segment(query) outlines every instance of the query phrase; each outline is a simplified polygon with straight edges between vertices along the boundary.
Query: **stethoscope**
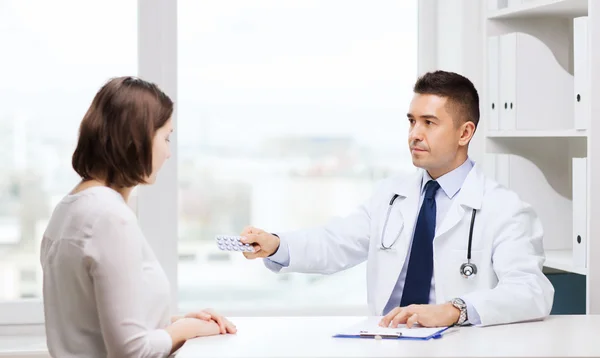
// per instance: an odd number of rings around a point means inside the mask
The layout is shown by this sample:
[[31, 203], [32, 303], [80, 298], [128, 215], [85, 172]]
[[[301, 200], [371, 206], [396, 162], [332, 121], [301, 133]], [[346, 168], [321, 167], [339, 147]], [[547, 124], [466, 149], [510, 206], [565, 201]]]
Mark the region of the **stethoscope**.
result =
[[[476, 209], [472, 209], [472, 215], [470, 225], [469, 235], [468, 239], [467, 258], [467, 262], [463, 263], [460, 267], [460, 274], [465, 278], [469, 278], [475, 276], [477, 273], [477, 266], [473, 263], [471, 263], [471, 254], [472, 238], [475, 218], [476, 216]], [[393, 205], [396, 199], [400, 195], [394, 194], [389, 203], [386, 217], [382, 231], [381, 240], [381, 250], [390, 250], [398, 240], [402, 232], [400, 231], [390, 246], [386, 246], [384, 245], [386, 229], [390, 216]]]

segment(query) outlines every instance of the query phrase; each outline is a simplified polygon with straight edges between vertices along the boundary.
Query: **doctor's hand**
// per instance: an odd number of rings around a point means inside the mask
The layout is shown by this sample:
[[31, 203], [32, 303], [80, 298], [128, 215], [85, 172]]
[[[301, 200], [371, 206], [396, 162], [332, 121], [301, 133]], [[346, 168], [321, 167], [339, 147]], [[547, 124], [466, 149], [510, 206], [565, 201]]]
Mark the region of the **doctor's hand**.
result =
[[453, 325], [458, 321], [460, 313], [459, 309], [455, 307], [450, 303], [433, 305], [410, 305], [406, 307], [396, 307], [381, 319], [379, 326], [395, 328], [400, 324], [406, 324], [408, 328], [412, 328], [417, 323], [423, 327], [444, 327]]
[[241, 233], [242, 238], [241, 242], [250, 244], [254, 247], [254, 252], [243, 252], [244, 256], [249, 259], [262, 258], [270, 256], [278, 250], [280, 242], [279, 237], [260, 229], [248, 225]]

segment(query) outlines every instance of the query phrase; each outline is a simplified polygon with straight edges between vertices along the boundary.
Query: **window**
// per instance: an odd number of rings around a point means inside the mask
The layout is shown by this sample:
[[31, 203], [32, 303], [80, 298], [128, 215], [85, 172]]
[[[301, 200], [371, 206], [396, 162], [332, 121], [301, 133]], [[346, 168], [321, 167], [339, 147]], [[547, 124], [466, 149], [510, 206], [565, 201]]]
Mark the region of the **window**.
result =
[[[417, 1], [280, 0], [177, 1], [177, 24], [174, 15], [175, 2], [155, 3], [111, 0], [96, 4], [74, 0], [30, 1], [0, 0], [0, 46], [7, 55], [0, 58], [0, 289], [0, 314], [2, 322], [39, 323], [42, 272], [39, 263], [39, 242], [53, 207], [79, 181], [70, 164], [79, 124], [97, 89], [111, 77], [137, 73], [155, 80], [167, 90], [177, 83], [178, 93], [171, 93], [177, 104], [176, 139], [178, 172], [161, 174], [161, 184], [139, 191], [146, 217], [141, 224], [178, 291], [181, 312], [207, 306], [218, 308], [311, 310], [327, 302], [348, 307], [366, 304], [364, 265], [333, 275], [274, 275], [258, 261], [247, 261], [242, 255], [219, 251], [214, 243], [214, 234], [236, 234], [249, 223], [274, 232], [324, 224], [331, 216], [344, 215], [368, 197], [376, 181], [392, 173], [413, 168], [406, 147], [406, 113], [417, 71]], [[157, 190], [165, 195], [178, 194], [178, 221], [168, 219], [159, 224], [179, 232], [179, 239], [155, 235], [157, 219], [163, 214]], [[170, 53], [177, 25], [178, 33], [177, 68], [159, 54]], [[23, 302], [37, 302], [35, 313], [22, 320], [22, 314], [31, 312]], [[173, 17], [165, 20], [164, 10], [173, 11]], [[178, 245], [178, 260], [171, 250]], [[135, 210], [137, 190], [131, 203]]]
[[405, 117], [417, 72], [417, 1], [277, 0], [244, 1], [180, 0], [178, 5], [178, 140], [179, 242], [178, 285], [180, 310], [184, 311], [204, 306], [250, 311], [257, 309], [284, 307], [310, 310], [324, 304], [366, 306], [365, 265], [329, 276], [289, 274], [276, 275], [267, 270], [260, 261], [248, 261], [241, 254], [219, 251], [214, 242], [215, 234], [238, 234], [248, 223], [274, 232], [324, 224], [332, 216], [346, 214], [369, 196], [376, 181], [391, 174], [412, 168], [406, 142], [407, 126]]
[[72, 169], [70, 159], [76, 143], [78, 127], [94, 95], [101, 85], [111, 77], [122, 75], [135, 75], [137, 71], [137, 2], [114, 0], [92, 3], [75, 0], [30, 1], [2, 0], [0, 4], [0, 45], [3, 55], [0, 59], [0, 226], [0, 302], [40, 298], [42, 273], [39, 261], [39, 247], [43, 231], [56, 203], [78, 183], [78, 177]]

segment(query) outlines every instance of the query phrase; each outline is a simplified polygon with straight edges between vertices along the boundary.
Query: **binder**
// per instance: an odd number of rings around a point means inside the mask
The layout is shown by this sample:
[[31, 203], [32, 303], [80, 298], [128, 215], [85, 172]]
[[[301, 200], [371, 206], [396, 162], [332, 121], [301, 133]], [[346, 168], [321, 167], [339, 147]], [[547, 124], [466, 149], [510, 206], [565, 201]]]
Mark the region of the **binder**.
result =
[[565, 70], [559, 62], [557, 57], [546, 44], [539, 39], [526, 33], [514, 32], [499, 36], [499, 75], [500, 91], [499, 95], [500, 107], [499, 126], [501, 130], [564, 130], [573, 128], [573, 122], [564, 120], [572, 117], [574, 113], [574, 102], [572, 98], [574, 90], [574, 76]]
[[487, 109], [489, 124], [489, 130], [498, 130], [499, 128], [499, 83], [499, 66], [498, 62], [499, 54], [499, 39], [496, 35], [488, 38], [488, 98]]
[[502, 35], [499, 40], [499, 58], [498, 62], [499, 66], [499, 99], [500, 103], [499, 110], [499, 129], [504, 130], [514, 130], [517, 128], [516, 111], [516, 94], [517, 80], [516, 76], [517, 68], [516, 60], [517, 56], [517, 34], [511, 33], [512, 34]]
[[573, 265], [577, 267], [587, 267], [587, 158], [573, 158], [572, 164], [573, 216], [573, 228], [572, 241], [573, 249], [572, 253]]
[[508, 0], [488, 0], [488, 11], [493, 11], [502, 9], [507, 7], [508, 5]]
[[485, 153], [484, 156], [483, 164], [482, 166], [484, 175], [489, 178], [494, 180], [497, 181], [496, 174], [496, 167], [497, 169], [496, 160], [496, 155], [498, 154], [490, 153]]
[[495, 165], [496, 166], [495, 171], [495, 179], [498, 183], [506, 188], [510, 188], [510, 154], [496, 154]]
[[523, 0], [508, 0], [508, 6], [509, 8], [513, 8], [518, 6], [521, 5], [522, 1]]
[[396, 339], [419, 340], [423, 340], [438, 339], [443, 337], [443, 333], [447, 331], [450, 327], [442, 327], [430, 328], [418, 327], [408, 328], [404, 325], [399, 325], [398, 328], [391, 328], [379, 327], [378, 324], [382, 317], [369, 317], [348, 328], [332, 336], [335, 338], [351, 338], [374, 339]]
[[589, 107], [590, 109], [589, 88], [590, 84], [589, 79], [589, 71], [588, 32], [588, 18], [586, 16], [573, 19], [573, 29], [574, 77], [574, 129], [579, 130], [583, 130], [587, 129], [589, 121]]

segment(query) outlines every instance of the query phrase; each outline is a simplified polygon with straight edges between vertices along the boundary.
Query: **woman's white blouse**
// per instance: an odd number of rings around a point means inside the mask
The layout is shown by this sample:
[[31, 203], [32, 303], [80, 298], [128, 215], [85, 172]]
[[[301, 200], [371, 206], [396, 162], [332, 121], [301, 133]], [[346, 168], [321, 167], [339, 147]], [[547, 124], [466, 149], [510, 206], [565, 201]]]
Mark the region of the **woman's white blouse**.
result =
[[50, 354], [54, 357], [167, 357], [172, 348], [171, 336], [163, 329], [170, 323], [170, 290], [167, 278], [138, 225], [136, 216], [119, 193], [107, 187], [90, 188], [64, 198], [55, 208], [43, 237], [41, 248], [41, 262], [43, 270], [43, 294], [47, 343]]

